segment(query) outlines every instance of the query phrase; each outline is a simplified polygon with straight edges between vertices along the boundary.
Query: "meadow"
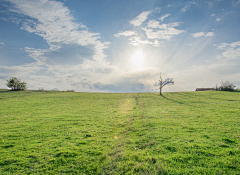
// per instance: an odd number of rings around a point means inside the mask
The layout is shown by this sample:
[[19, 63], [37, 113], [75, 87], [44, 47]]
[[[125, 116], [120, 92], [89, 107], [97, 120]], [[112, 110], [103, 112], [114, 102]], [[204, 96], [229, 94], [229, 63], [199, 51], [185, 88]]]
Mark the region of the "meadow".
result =
[[12, 91], [1, 89], [0, 94], [0, 174], [240, 174], [240, 92], [224, 92], [216, 91], [163, 93], [163, 97], [156, 93], [90, 93], [68, 92], [28, 91]]

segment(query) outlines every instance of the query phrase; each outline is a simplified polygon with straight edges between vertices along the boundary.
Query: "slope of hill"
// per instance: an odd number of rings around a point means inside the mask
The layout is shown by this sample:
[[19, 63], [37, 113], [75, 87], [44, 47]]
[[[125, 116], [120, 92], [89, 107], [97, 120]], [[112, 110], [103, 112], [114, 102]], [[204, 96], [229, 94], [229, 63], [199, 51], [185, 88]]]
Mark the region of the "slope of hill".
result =
[[202, 92], [164, 93], [162, 97], [155, 93], [133, 93], [117, 94], [62, 92], [38, 92], [34, 91], [12, 92], [5, 90], [0, 90], [0, 170], [1, 174], [236, 174], [240, 172], [240, 92], [220, 92], [214, 91]]

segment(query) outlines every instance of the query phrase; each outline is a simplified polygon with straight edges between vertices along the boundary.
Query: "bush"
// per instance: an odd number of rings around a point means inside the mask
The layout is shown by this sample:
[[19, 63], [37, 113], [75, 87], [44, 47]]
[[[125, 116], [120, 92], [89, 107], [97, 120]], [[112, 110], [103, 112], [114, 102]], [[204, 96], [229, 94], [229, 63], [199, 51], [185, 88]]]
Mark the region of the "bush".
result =
[[73, 90], [68, 90], [65, 92], [75, 92], [75, 90], [71, 89]]
[[7, 85], [6, 83], [7, 87], [8, 87], [12, 89], [13, 91], [16, 90], [23, 90], [27, 89], [26, 83], [27, 84], [26, 82], [21, 82], [20, 79], [15, 78], [17, 77], [12, 77], [8, 80], [7, 81]]
[[216, 85], [216, 90], [223, 91], [234, 91], [234, 89], [236, 86], [234, 84], [227, 81], [225, 82], [221, 82], [221, 84], [217, 86]]
[[44, 91], [44, 89], [42, 88], [38, 88], [38, 91]]
[[55, 92], [59, 92], [60, 91], [56, 88], [52, 89], [51, 91]]

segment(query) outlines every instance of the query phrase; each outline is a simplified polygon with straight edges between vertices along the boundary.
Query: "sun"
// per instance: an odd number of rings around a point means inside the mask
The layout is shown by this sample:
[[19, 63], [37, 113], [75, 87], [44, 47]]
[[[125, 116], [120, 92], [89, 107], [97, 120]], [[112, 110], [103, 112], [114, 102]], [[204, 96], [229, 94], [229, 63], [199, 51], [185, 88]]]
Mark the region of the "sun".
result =
[[144, 55], [142, 54], [143, 53], [139, 51], [137, 52], [133, 55], [131, 60], [134, 64], [135, 66], [140, 67], [142, 66], [144, 59]]

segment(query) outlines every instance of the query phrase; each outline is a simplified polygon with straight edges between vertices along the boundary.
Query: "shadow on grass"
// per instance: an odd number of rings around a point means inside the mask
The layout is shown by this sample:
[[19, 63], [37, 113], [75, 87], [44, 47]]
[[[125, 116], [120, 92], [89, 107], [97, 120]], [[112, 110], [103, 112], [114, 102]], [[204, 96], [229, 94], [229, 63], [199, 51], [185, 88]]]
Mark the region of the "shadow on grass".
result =
[[164, 99], [169, 100], [176, 103], [183, 105], [185, 105], [185, 103], [174, 100], [166, 97], [167, 96], [161, 95], [161, 97], [166, 98]]
[[235, 90], [231, 91], [223, 91], [226, 92], [236, 92], [240, 93], [240, 90]]
[[8, 89], [10, 90], [6, 89], [0, 89], [0, 93], [14, 92], [22, 92], [26, 90], [14, 90]]
[[[195, 105], [197, 106], [191, 104], [193, 103], [190, 102], [185, 102], [179, 101], [172, 99], [165, 97], [167, 96], [162, 95], [163, 99], [164, 97], [165, 99], [175, 103], [179, 103], [178, 104], [192, 107], [198, 107], [199, 105]], [[198, 102], [196, 103], [195, 101], [195, 104], [197, 104], [197, 103], [202, 105], [204, 102]]]
[[10, 90], [6, 90], [4, 91], [0, 90], [0, 93], [13, 92]]

